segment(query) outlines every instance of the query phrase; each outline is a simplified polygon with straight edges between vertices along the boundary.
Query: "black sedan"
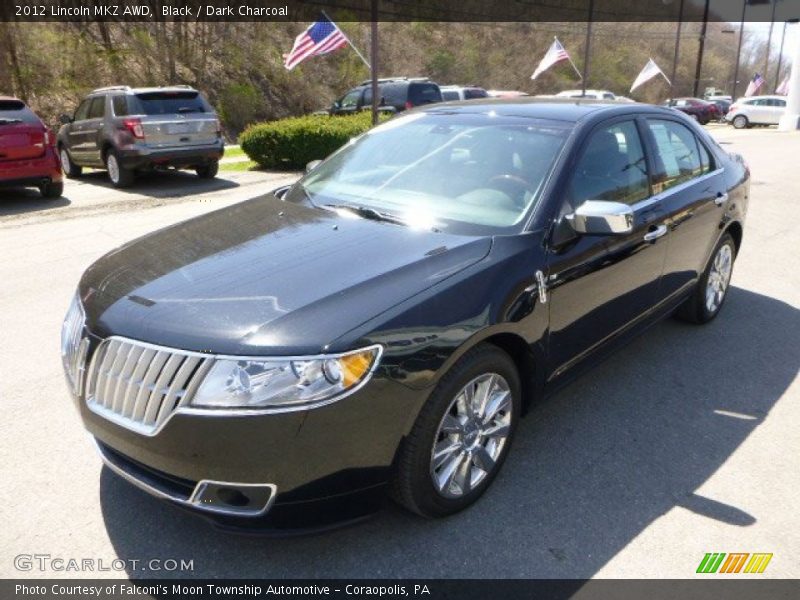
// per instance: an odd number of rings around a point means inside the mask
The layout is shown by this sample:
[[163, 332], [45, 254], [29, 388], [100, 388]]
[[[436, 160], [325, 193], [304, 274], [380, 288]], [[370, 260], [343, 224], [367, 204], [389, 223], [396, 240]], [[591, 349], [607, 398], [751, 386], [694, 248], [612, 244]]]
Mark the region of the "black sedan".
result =
[[674, 110], [652, 106], [569, 100], [501, 99], [426, 107], [392, 119], [341, 148], [294, 185], [147, 235], [108, 254], [86, 270], [63, 326], [63, 366], [84, 422], [109, 468], [146, 491], [209, 518], [222, 527], [319, 528], [374, 512], [387, 494], [421, 516], [440, 517], [466, 508], [485, 492], [505, 461], [519, 421], [528, 407], [652, 323], [673, 313], [696, 324], [711, 321], [722, 308], [742, 236], [749, 191], [749, 170], [740, 158], [723, 150], [696, 123]]

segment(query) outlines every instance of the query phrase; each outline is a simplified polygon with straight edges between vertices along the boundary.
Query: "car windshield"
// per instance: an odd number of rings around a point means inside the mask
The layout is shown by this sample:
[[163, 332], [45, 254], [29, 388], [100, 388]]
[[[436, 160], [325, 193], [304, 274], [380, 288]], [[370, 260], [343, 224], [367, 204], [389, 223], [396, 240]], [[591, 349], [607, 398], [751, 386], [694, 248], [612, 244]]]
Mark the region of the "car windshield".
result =
[[300, 202], [310, 199], [316, 206], [349, 206], [376, 211], [399, 219], [409, 224], [471, 234], [495, 233], [519, 227], [529, 210], [539, 198], [542, 186], [571, 128], [569, 123], [518, 117], [513, 118], [471, 114], [433, 114], [419, 113], [393, 119], [352, 141], [311, 172], [292, 188], [286, 200]]

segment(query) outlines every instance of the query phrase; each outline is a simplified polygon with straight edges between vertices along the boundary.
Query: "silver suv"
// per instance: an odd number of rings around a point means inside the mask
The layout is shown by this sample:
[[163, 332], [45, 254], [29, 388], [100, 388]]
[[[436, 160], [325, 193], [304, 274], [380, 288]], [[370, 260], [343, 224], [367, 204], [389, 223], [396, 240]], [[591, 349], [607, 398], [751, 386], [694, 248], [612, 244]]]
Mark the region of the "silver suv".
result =
[[82, 167], [105, 168], [114, 187], [125, 187], [133, 182], [136, 171], [167, 167], [193, 169], [202, 178], [214, 178], [218, 171], [218, 163], [224, 152], [224, 144], [219, 121], [215, 112], [202, 94], [188, 86], [177, 86], [150, 88], [131, 88], [125, 85], [95, 89], [80, 104], [73, 115], [62, 115], [57, 144], [63, 168], [67, 176], [73, 178], [81, 175]]

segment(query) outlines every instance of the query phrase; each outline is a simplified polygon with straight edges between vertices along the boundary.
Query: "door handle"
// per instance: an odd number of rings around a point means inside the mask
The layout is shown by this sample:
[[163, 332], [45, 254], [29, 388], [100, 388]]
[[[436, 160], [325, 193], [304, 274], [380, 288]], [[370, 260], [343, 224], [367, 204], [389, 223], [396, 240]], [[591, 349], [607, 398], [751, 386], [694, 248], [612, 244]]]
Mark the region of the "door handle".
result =
[[727, 201], [729, 197], [728, 193], [724, 192], [719, 192], [721, 193], [718, 193], [714, 201], [714, 202], [717, 206], [721, 206]]
[[667, 227], [664, 223], [655, 229], [646, 233], [643, 237], [644, 240], [648, 242], [654, 241], [659, 238], [663, 236], [667, 233]]

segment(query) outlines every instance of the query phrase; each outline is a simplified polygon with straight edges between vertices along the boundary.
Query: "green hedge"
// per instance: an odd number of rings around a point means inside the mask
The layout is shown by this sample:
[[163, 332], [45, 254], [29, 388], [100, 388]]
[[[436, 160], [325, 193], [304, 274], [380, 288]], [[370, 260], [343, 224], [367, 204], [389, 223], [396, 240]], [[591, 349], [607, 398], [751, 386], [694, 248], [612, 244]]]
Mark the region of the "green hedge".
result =
[[[312, 160], [323, 159], [343, 145], [350, 139], [368, 130], [371, 126], [371, 114], [368, 110], [358, 114], [346, 116], [310, 115], [254, 124], [245, 129], [239, 137], [241, 147], [248, 157], [263, 168], [295, 170], [301, 170]], [[382, 121], [389, 116], [382, 114]]]

